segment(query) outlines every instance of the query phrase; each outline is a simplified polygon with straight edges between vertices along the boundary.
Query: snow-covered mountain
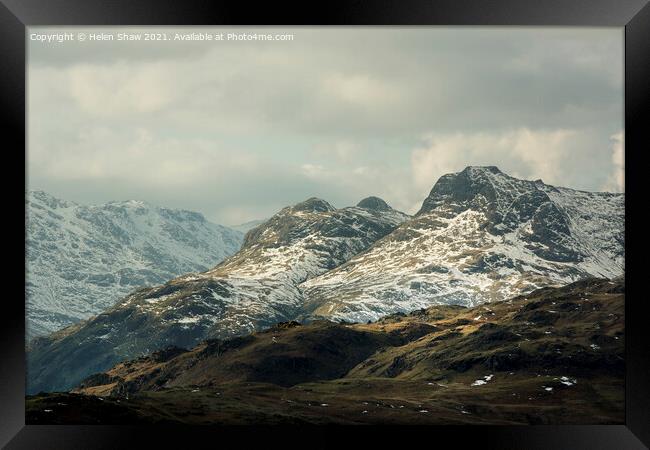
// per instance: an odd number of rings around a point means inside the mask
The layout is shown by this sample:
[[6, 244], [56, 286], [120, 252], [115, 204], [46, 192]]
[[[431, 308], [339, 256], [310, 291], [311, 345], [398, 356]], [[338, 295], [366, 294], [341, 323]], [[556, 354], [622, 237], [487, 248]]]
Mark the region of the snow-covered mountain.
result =
[[306, 303], [305, 314], [349, 321], [375, 320], [390, 313], [407, 312], [437, 304], [458, 304], [469, 306], [526, 293], [541, 287], [564, 284], [590, 276], [612, 278], [621, 275], [624, 269], [624, 194], [583, 192], [544, 184], [541, 180], [527, 181], [508, 176], [495, 167], [468, 167], [461, 172], [447, 175], [440, 178], [416, 215], [389, 235], [378, 241], [368, 250], [335, 269], [301, 284]]
[[252, 331], [294, 317], [303, 306], [302, 294], [297, 286], [304, 281], [333, 269], [367, 248], [378, 239], [388, 234], [410, 216], [394, 210], [377, 198], [386, 208], [372, 208], [360, 206], [336, 209], [324, 200], [311, 198], [303, 202], [283, 209], [267, 221], [247, 233], [241, 250], [214, 268], [204, 273], [182, 276], [151, 292], [141, 295], [134, 295], [124, 306], [138, 305], [139, 310], [157, 314], [169, 314], [172, 310], [180, 322], [176, 323], [170, 318], [165, 325], [174, 329], [181, 323], [181, 334], [225, 337]]
[[102, 371], [122, 360], [133, 358], [170, 345], [190, 347], [209, 337], [229, 337], [242, 334], [293, 318], [300, 314], [304, 301], [298, 284], [333, 269], [369, 247], [378, 239], [389, 234], [401, 223], [411, 217], [390, 208], [381, 198], [364, 199], [357, 206], [337, 209], [322, 199], [311, 198], [303, 202], [283, 209], [267, 221], [247, 233], [241, 250], [209, 271], [185, 275], [153, 288], [144, 288], [130, 294], [113, 307], [93, 318], [49, 336], [33, 340], [28, 357], [28, 391], [33, 392], [71, 387], [93, 372]]
[[160, 284], [183, 273], [206, 270], [237, 251], [243, 240], [243, 233], [207, 221], [200, 213], [156, 207], [139, 201], [112, 202], [96, 206], [86, 206], [58, 199], [41, 191], [30, 191], [27, 196], [27, 234], [26, 239], [27, 261], [26, 293], [27, 303], [27, 331], [29, 337], [48, 333], [87, 318], [104, 310], [132, 291], [143, 286]]

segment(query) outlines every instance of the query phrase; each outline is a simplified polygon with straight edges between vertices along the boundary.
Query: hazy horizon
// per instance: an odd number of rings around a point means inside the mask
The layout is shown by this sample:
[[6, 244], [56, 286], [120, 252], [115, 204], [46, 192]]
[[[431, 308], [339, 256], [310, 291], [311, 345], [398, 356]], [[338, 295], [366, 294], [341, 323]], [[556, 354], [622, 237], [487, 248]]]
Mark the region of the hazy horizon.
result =
[[[85, 206], [99, 206], [108, 203], [114, 202], [119, 203], [132, 201], [143, 202], [155, 207], [170, 208], [166, 205], [153, 203], [142, 199], [134, 198], [126, 198], [122, 199], [115, 199], [104, 202], [73, 202]], [[266, 217], [260, 217], [248, 220], [238, 223], [225, 223], [215, 222], [221, 225], [232, 227], [235, 227], [262, 220], [266, 220], [276, 213], [282, 208], [295, 205], [295, 204], [316, 196], [309, 196], [292, 203], [288, 203], [273, 213]], [[317, 197], [328, 202], [338, 209], [353, 206], [368, 197], [378, 197], [374, 195], [370, 195], [363, 198], [359, 198], [357, 202], [351, 204], [341, 205], [335, 204], [328, 200], [327, 198]], [[49, 194], [62, 200], [71, 201], [68, 199], [58, 197], [47, 191], [40, 190]], [[187, 210], [187, 208], [179, 207], [172, 209]], [[426, 197], [424, 197], [417, 208], [418, 210]], [[30, 189], [29, 192], [40, 191], [37, 189]], [[432, 185], [432, 189], [436, 181], [436, 179]], [[209, 218], [206, 217], [209, 221], [214, 222]], [[387, 203], [392, 207], [392, 205], [388, 201]], [[531, 182], [536, 180], [530, 179]], [[566, 187], [564, 186], [556, 186], [559, 187]], [[415, 212], [409, 214], [414, 214]]]

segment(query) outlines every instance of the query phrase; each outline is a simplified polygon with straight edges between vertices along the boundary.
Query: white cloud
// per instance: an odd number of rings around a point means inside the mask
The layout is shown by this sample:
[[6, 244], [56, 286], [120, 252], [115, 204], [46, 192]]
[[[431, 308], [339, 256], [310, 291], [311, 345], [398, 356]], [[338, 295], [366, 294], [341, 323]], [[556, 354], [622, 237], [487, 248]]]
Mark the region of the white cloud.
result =
[[329, 175], [328, 171], [322, 166], [317, 164], [306, 163], [301, 165], [301, 170], [304, 175], [309, 178], [316, 178], [316, 179], [325, 177]]
[[315, 194], [339, 206], [351, 205], [367, 195], [377, 195], [404, 212], [415, 212], [439, 176], [475, 164], [492, 164], [513, 175], [581, 189], [615, 188], [622, 185], [622, 172], [612, 160], [609, 136], [622, 128], [622, 33], [616, 30], [412, 28], [400, 29], [299, 28], [284, 31], [296, 33], [294, 42], [147, 43], [142, 45], [111, 42], [44, 46], [30, 41], [28, 73], [28, 174], [30, 185], [79, 202], [148, 197], [160, 204], [198, 209], [217, 221], [219, 210], [230, 221], [267, 217], [282, 206]]
[[589, 150], [590, 136], [575, 130], [563, 129], [538, 131], [525, 128], [520, 128], [512, 131], [489, 133], [432, 134], [426, 137], [424, 146], [414, 149], [411, 154], [411, 166], [415, 185], [423, 194], [428, 191], [439, 177], [447, 173], [456, 172], [470, 165], [495, 165], [508, 174], [527, 179], [541, 179], [550, 184], [567, 185], [569, 181], [575, 178], [576, 164], [576, 155], [580, 156]]
[[603, 190], [617, 192], [624, 192], [625, 187], [624, 180], [625, 170], [624, 147], [624, 135], [622, 131], [611, 136], [612, 144], [611, 158], [612, 166], [612, 171], [603, 187]]
[[170, 67], [163, 63], [127, 64], [121, 62], [109, 66], [84, 64], [71, 67], [68, 71], [69, 88], [72, 99], [77, 102], [81, 109], [87, 113], [102, 116], [113, 116], [121, 114], [136, 114], [149, 113], [160, 110], [170, 104], [175, 92], [173, 80], [169, 77]]
[[339, 73], [326, 75], [322, 80], [322, 84], [326, 95], [335, 97], [347, 103], [368, 108], [386, 106], [398, 102], [401, 98], [400, 88], [384, 80], [365, 74], [360, 74], [346, 75]]

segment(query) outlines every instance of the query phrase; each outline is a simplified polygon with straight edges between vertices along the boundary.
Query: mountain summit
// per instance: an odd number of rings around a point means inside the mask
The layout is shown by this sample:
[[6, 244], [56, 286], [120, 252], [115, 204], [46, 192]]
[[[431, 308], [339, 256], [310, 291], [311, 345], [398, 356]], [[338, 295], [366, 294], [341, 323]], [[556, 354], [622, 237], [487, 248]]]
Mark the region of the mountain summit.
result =
[[470, 166], [460, 172], [442, 176], [435, 184], [418, 213], [388, 236], [342, 266], [302, 284], [307, 311], [316, 316], [356, 321], [375, 320], [389, 313], [406, 312], [436, 304], [459, 304], [469, 306], [531, 291], [537, 288], [571, 282], [590, 276], [613, 278], [622, 274], [624, 265], [624, 194], [584, 192], [511, 177], [493, 166], [483, 167]]
[[336, 209], [330, 204], [324, 200], [314, 197], [308, 199], [293, 206], [292, 208], [294, 211], [313, 212], [311, 213], [322, 212], [326, 212], [333, 211]]
[[358, 207], [371, 210], [382, 211], [387, 211], [392, 209], [385, 201], [377, 197], [371, 196], [366, 198], [365, 198], [358, 203], [357, 206]]
[[444, 175], [436, 182], [417, 215], [425, 214], [430, 211], [445, 207], [457, 214], [469, 208], [480, 209], [487, 213], [491, 222], [500, 223], [511, 208], [515, 199], [520, 199], [522, 195], [530, 195], [540, 191], [538, 182], [517, 179], [503, 173], [495, 166], [468, 166], [461, 172]]

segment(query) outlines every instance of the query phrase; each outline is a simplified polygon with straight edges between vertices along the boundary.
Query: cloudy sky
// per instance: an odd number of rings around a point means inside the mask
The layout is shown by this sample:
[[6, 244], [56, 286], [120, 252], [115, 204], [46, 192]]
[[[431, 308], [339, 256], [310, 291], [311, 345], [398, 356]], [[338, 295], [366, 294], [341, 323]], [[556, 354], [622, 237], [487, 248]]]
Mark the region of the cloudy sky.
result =
[[114, 200], [139, 199], [163, 206], [199, 211], [212, 221], [230, 225], [269, 216], [282, 207], [316, 195], [339, 207], [356, 204], [361, 198], [375, 194], [404, 212], [415, 213], [439, 176], [461, 170], [468, 165], [496, 165], [511, 175], [579, 189], [623, 191], [623, 34], [621, 28], [390, 28], [190, 28], [30, 28], [28, 33], [77, 32], [164, 32], [169, 33], [206, 32], [293, 33], [293, 41], [143, 41], [45, 42], [28, 40], [28, 186], [70, 200], [93, 204]]

